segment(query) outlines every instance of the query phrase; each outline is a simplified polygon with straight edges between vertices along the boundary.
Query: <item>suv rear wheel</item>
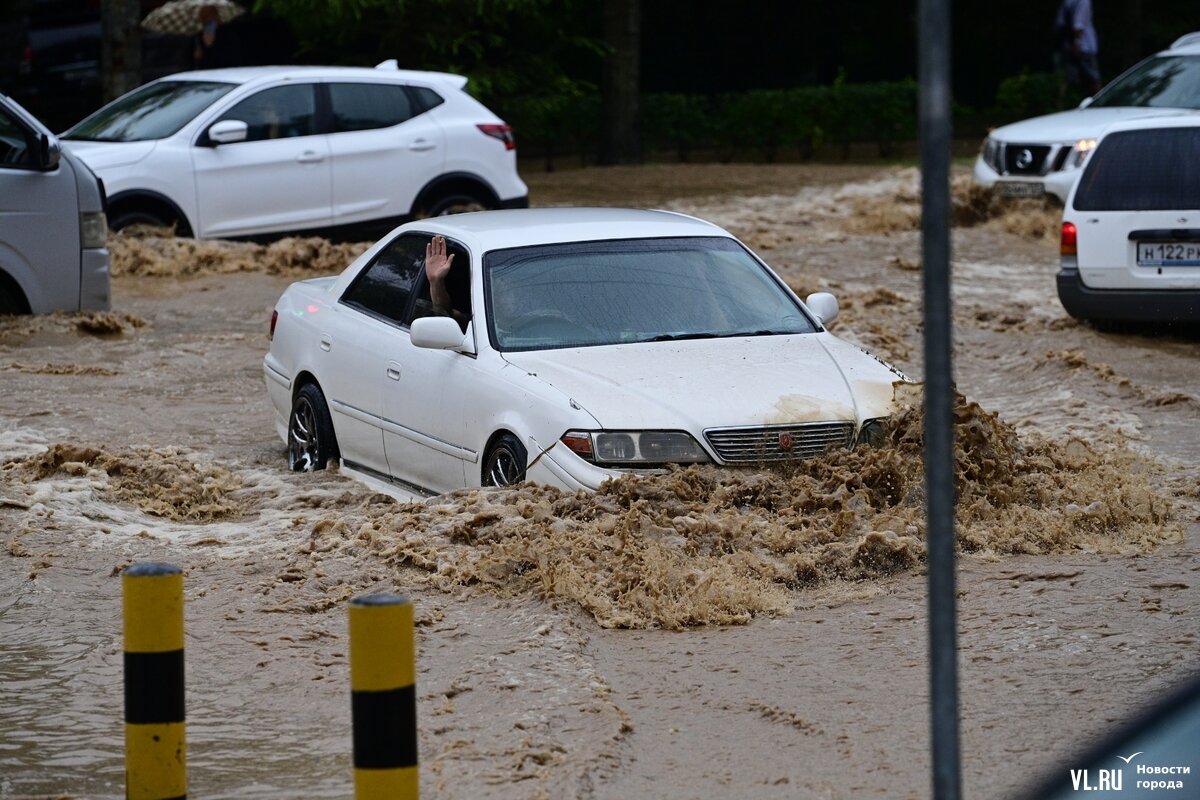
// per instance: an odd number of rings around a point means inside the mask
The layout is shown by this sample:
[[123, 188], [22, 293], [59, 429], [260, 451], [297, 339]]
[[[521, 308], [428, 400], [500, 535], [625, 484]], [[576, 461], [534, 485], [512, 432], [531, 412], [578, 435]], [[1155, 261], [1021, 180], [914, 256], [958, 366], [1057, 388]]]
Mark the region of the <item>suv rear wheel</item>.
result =
[[483, 200], [473, 193], [462, 191], [457, 191], [433, 198], [425, 207], [423, 215], [427, 217], [434, 217], [474, 211], [487, 210], [490, 206]]

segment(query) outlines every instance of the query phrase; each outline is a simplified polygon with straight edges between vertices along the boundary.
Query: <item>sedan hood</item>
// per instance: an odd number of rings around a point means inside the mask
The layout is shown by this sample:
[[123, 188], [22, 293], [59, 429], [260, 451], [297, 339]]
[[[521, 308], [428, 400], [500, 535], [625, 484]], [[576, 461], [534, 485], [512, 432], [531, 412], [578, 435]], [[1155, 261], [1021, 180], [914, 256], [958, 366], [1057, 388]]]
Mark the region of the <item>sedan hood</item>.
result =
[[86, 165], [99, 175], [105, 169], [129, 165], [146, 158], [153, 150], [157, 141], [115, 142], [101, 142], [77, 140], [64, 140], [63, 144], [73, 153], [84, 161]]
[[1108, 125], [1120, 121], [1146, 117], [1173, 116], [1192, 112], [1170, 108], [1128, 107], [1114, 107], [1092, 108], [1088, 107], [1061, 112], [1029, 119], [996, 128], [989, 134], [992, 139], [1010, 143], [1037, 143], [1072, 142], [1085, 138], [1096, 138]]
[[606, 429], [660, 428], [700, 430], [716, 427], [865, 419], [890, 414], [893, 394], [892, 384], [902, 376], [867, 354], [825, 333], [617, 345], [563, 350], [505, 353], [505, 359], [574, 399]]

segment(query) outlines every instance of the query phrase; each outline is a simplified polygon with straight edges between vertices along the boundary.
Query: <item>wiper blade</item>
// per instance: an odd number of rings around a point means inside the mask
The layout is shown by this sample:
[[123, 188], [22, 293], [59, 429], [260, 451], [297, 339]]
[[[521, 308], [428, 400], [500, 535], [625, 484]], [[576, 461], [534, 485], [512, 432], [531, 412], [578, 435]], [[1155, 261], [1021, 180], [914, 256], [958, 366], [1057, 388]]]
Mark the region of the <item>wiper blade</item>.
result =
[[674, 341], [699, 339], [718, 338], [721, 334], [694, 332], [692, 333], [685, 333], [663, 334], [642, 340], [646, 342], [653, 342]]

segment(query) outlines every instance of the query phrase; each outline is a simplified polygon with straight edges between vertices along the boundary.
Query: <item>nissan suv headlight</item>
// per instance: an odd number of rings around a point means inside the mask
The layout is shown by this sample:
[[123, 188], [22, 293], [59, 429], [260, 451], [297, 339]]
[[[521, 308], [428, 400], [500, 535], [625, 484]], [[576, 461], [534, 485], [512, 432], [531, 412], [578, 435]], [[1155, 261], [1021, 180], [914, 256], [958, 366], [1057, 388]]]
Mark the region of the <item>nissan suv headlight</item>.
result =
[[986, 137], [982, 147], [982, 157], [984, 162], [996, 172], [1001, 172], [1001, 165], [999, 161], [999, 143], [990, 137]]
[[598, 466], [625, 467], [646, 467], [671, 463], [703, 463], [712, 461], [707, 453], [690, 434], [682, 431], [590, 431], [570, 430], [559, 440], [582, 459]]
[[1090, 152], [1096, 148], [1097, 140], [1093, 138], [1079, 139], [1072, 147], [1067, 159], [1067, 166], [1073, 168], [1077, 168], [1082, 166]]

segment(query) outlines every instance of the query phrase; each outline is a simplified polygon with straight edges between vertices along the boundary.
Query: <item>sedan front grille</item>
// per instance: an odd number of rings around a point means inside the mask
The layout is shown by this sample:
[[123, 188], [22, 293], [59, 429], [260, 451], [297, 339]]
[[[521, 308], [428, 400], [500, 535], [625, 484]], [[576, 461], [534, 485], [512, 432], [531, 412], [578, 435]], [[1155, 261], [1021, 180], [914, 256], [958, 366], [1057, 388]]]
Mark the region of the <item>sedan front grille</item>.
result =
[[733, 464], [786, 461], [812, 457], [837, 447], [850, 447], [855, 426], [850, 422], [823, 422], [815, 423], [713, 429], [705, 430], [705, 437], [724, 463]]

